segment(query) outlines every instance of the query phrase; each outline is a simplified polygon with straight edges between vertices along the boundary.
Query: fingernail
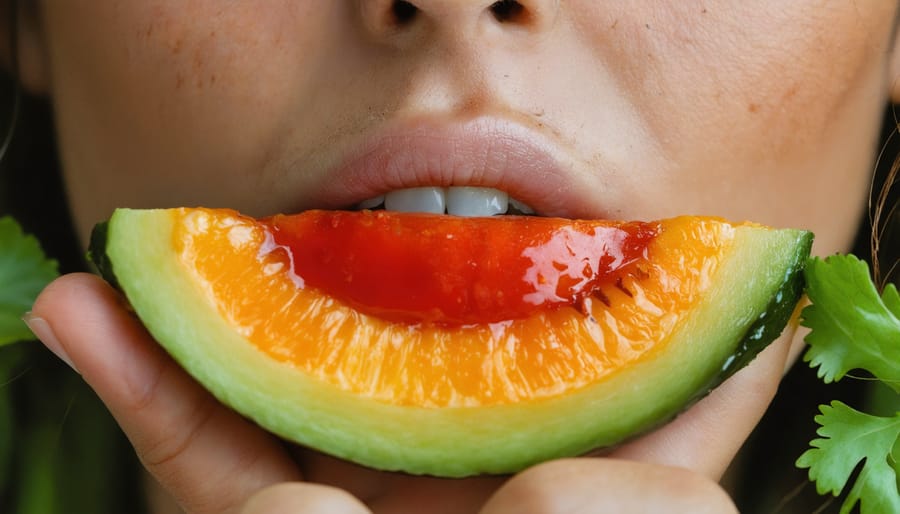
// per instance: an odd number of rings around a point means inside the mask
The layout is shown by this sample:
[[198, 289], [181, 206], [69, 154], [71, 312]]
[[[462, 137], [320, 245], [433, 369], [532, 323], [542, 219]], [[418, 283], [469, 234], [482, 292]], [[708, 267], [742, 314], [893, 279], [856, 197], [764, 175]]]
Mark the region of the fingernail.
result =
[[57, 339], [55, 334], [45, 319], [35, 316], [30, 310], [22, 318], [25, 323], [36, 337], [53, 353], [60, 359], [70, 366], [73, 370], [78, 371], [71, 359]]

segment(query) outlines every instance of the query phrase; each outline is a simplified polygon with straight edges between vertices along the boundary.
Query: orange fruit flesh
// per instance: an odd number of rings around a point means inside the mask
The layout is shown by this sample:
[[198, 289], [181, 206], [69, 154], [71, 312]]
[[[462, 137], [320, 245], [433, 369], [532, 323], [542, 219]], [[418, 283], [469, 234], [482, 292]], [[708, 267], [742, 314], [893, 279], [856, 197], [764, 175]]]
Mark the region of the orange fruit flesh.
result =
[[222, 316], [251, 344], [274, 359], [343, 390], [395, 405], [426, 407], [450, 407], [499, 405], [566, 394], [597, 382], [641, 360], [651, 358], [710, 285], [720, 263], [733, 244], [733, 226], [713, 218], [676, 218], [659, 223], [659, 233], [647, 248], [647, 258], [623, 273], [617, 286], [605, 288], [602, 296], [587, 300], [580, 311], [572, 306], [541, 312], [523, 319], [461, 327], [391, 322], [362, 313], [314, 289], [298, 287], [291, 275], [289, 256], [283, 252], [262, 252], [268, 234], [263, 224], [230, 211], [187, 209], [171, 211], [176, 217], [172, 243], [181, 260]]

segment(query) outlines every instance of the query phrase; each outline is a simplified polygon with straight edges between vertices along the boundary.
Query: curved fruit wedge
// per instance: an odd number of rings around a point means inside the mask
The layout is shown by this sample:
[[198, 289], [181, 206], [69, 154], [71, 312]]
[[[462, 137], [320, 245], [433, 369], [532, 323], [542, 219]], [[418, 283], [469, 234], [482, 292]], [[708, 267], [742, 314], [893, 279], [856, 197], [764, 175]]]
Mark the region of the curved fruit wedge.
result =
[[122, 289], [149, 330], [178, 362], [221, 400], [274, 433], [331, 454], [377, 468], [445, 476], [513, 472], [534, 463], [614, 444], [671, 418], [747, 362], [782, 331], [801, 293], [801, 268], [809, 253], [812, 234], [798, 230], [777, 230], [753, 224], [731, 224], [715, 218], [682, 217], [650, 223], [591, 222], [529, 217], [463, 218], [383, 212], [313, 212], [258, 221], [225, 209], [122, 210], [94, 231], [91, 254], [103, 274]]

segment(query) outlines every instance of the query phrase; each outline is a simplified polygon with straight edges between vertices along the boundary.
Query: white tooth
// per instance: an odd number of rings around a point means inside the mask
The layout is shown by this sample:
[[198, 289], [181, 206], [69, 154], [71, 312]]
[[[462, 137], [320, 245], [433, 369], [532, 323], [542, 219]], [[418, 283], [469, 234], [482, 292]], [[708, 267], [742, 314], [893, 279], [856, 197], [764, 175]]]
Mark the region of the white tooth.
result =
[[445, 198], [444, 189], [440, 187], [420, 187], [414, 188], [402, 189], [390, 192], [385, 195], [384, 200], [385, 209], [394, 211], [413, 212], [436, 213], [440, 214], [444, 213], [445, 207]]
[[362, 201], [357, 204], [357, 209], [371, 209], [383, 204], [385, 199], [384, 195], [379, 195], [379, 196]]
[[523, 203], [513, 198], [509, 198], [509, 205], [518, 211], [523, 214], [533, 214], [535, 213], [534, 209]]
[[505, 213], [508, 207], [508, 194], [497, 189], [478, 187], [448, 187], [447, 192], [447, 212], [452, 215], [465, 216], [490, 216]]

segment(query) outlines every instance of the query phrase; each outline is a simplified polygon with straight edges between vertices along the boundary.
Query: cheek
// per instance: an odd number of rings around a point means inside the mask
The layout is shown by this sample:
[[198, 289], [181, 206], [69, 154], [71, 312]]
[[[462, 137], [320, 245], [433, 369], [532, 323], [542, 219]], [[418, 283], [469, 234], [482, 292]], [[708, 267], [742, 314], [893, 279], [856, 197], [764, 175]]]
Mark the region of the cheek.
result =
[[[654, 94], [671, 108], [656, 109], [647, 119], [664, 142], [673, 132], [716, 140], [716, 134], [728, 136], [728, 149], [739, 151], [736, 158], [760, 158], [759, 150], [772, 160], [825, 140], [836, 122], [843, 120], [847, 109], [862, 93], [880, 101], [884, 96], [883, 74], [891, 21], [896, 8], [887, 2], [868, 2], [859, 7], [855, 2], [826, 2], [807, 0], [784, 2], [720, 0], [702, 8], [671, 4], [657, 10], [643, 28], [643, 57], [649, 64], [636, 78], [644, 84], [645, 99]], [[685, 141], [681, 138], [669, 145], [668, 152], [676, 156]]]
[[[327, 20], [312, 15], [316, 2], [271, 0], [263, 10], [255, 2], [225, 2], [208, 0], [120, 2], [99, 0], [85, 4], [65, 2], [45, 11], [51, 57], [52, 90], [61, 154], [67, 176], [73, 210], [82, 227], [104, 218], [115, 205], [145, 206], [184, 203], [226, 204], [234, 201], [229, 195], [253, 187], [254, 174], [285, 117], [278, 112], [295, 93], [308, 86], [320, 54], [305, 52], [327, 27]], [[90, 19], [95, 31], [72, 25], [71, 19]]]
[[[311, 51], [305, 54], [296, 50], [313, 48], [326, 24], [320, 17], [315, 16], [315, 1], [290, 2], [274, 0], [263, 9], [251, 2], [226, 2], [206, 0], [187, 2], [164, 0], [155, 2], [137, 3], [126, 12], [121, 12], [116, 24], [124, 33], [120, 35], [126, 43], [124, 53], [136, 80], [150, 80], [173, 98], [172, 102], [184, 103], [186, 97], [195, 97], [199, 104], [211, 94], [218, 101], [217, 95], [226, 95], [238, 105], [244, 105], [248, 110], [265, 107], [266, 98], [283, 93], [282, 85], [289, 79], [283, 73], [290, 66], [304, 70], [309, 68], [315, 56]], [[280, 80], [276, 80], [275, 71], [280, 72]]]
[[640, 110], [642, 122], [660, 150], [659, 155], [642, 161], [635, 175], [643, 190], [635, 210], [657, 216], [702, 212], [772, 224], [812, 228], [819, 236], [819, 251], [833, 251], [848, 245], [862, 209], [882, 112], [886, 99], [886, 55], [896, 6], [886, 2], [796, 0], [789, 2], [720, 0], [698, 4], [691, 2], [639, 2], [593, 23], [606, 29], [593, 32], [595, 52], [619, 73], [620, 88]]
[[667, 147], [673, 158], [691, 167], [674, 175], [690, 176], [686, 182], [693, 191], [685, 196], [696, 198], [704, 183], [713, 191], [700, 193], [697, 200], [738, 216], [772, 224], [805, 227], [817, 232], [817, 252], [845, 251], [855, 235], [873, 165], [872, 160], [886, 95], [885, 64], [891, 15], [885, 5], [856, 10], [851, 3], [815, 10], [811, 2], [792, 2], [774, 11], [777, 15], [761, 16], [696, 54], [698, 74], [689, 82], [694, 87], [679, 92], [681, 105], [693, 105], [694, 118], [690, 127], [677, 120], [660, 120], [685, 135], [689, 145], [677, 144]]

